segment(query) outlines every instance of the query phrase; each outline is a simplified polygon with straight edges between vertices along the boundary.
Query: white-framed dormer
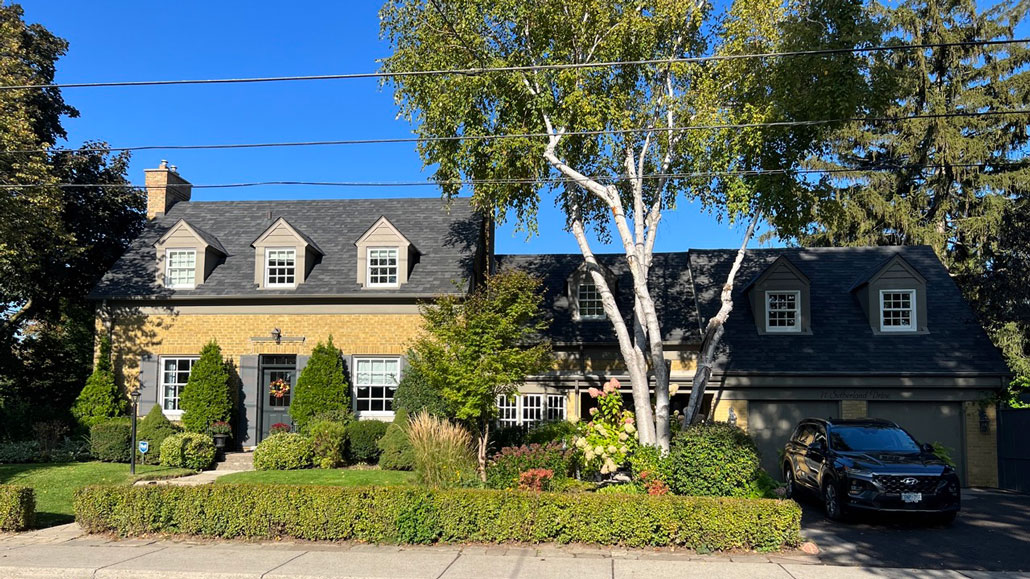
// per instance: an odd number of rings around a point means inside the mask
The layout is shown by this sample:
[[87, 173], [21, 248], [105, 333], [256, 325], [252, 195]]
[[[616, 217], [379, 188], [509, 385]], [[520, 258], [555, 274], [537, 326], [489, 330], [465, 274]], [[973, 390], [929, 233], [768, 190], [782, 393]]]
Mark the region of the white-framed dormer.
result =
[[[573, 321], [581, 322], [602, 321], [607, 319], [607, 315], [604, 309], [600, 290], [584, 262], [570, 275], [567, 281], [567, 297]], [[604, 276], [610, 290], [614, 293], [616, 289], [616, 278], [612, 272], [602, 266]]]
[[304, 283], [315, 266], [324, 254], [314, 241], [295, 228], [286, 219], [279, 217], [251, 244], [255, 251], [254, 283], [258, 288], [272, 290], [292, 289]]
[[157, 273], [159, 284], [166, 288], [174, 290], [191, 290], [204, 283], [217, 265], [227, 256], [227, 252], [216, 237], [181, 219], [165, 232], [154, 245], [157, 257]]
[[879, 289], [879, 307], [880, 331], [885, 333], [892, 332], [918, 332], [918, 292], [914, 289], [891, 289]]
[[746, 285], [744, 290], [747, 294], [754, 316], [754, 322], [758, 333], [764, 335], [775, 335], [812, 334], [810, 279], [785, 255], [780, 255], [765, 267], [759, 275]]
[[899, 253], [895, 253], [869, 271], [852, 286], [851, 290], [868, 318], [873, 335], [899, 335], [928, 333], [927, 318], [928, 306], [927, 302], [926, 279]]
[[381, 216], [355, 241], [357, 261], [356, 281], [362, 288], [372, 290], [386, 290], [399, 288], [407, 282], [413, 267], [419, 258], [418, 250], [385, 216]]
[[770, 333], [800, 333], [802, 329], [802, 292], [798, 289], [777, 289], [773, 290], [765, 290], [764, 294], [765, 308], [765, 332]]

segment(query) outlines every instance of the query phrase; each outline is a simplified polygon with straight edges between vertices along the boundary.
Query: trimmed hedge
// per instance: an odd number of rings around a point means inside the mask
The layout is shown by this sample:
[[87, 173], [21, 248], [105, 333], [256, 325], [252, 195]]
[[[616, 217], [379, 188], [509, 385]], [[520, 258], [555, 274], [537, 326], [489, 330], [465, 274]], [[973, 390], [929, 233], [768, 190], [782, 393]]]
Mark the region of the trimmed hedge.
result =
[[129, 463], [131, 454], [131, 426], [128, 418], [115, 418], [94, 424], [90, 429], [91, 454], [96, 459], [105, 462]]
[[347, 451], [347, 461], [352, 464], [360, 463], [377, 464], [381, 451], [378, 445], [380, 439], [385, 435], [390, 423], [380, 421], [372, 419], [353, 422], [348, 426], [347, 433], [348, 438]]
[[124, 536], [163, 533], [228, 538], [292, 538], [308, 540], [353, 540], [378, 543], [545, 542], [574, 542], [641, 547], [675, 545], [702, 550], [756, 549], [773, 550], [799, 543], [801, 510], [794, 501], [732, 498], [543, 493], [468, 489], [434, 490], [412, 487], [342, 487], [244, 485], [154, 486], [143, 487], [95, 486], [78, 490], [75, 499], [76, 521], [89, 533], [114, 532]]
[[35, 501], [33, 488], [14, 485], [0, 485], [0, 532], [13, 532], [25, 530], [33, 525], [35, 521]]
[[253, 463], [256, 470], [290, 470], [310, 468], [313, 464], [314, 451], [312, 443], [309, 439], [298, 433], [280, 432], [269, 436], [260, 442], [254, 452]]
[[212, 437], [209, 435], [191, 432], [183, 432], [166, 437], [160, 447], [160, 461], [163, 466], [196, 470], [209, 469], [214, 462], [216, 453]]

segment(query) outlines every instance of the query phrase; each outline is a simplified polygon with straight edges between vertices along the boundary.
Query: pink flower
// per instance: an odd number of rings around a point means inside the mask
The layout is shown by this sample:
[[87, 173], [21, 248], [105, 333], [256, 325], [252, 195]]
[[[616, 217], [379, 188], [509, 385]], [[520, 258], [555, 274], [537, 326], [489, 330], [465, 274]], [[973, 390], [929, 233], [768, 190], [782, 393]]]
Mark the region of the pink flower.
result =
[[605, 394], [609, 394], [615, 392], [615, 388], [613, 387], [612, 387], [611, 383], [607, 383], [603, 386], [603, 390]]
[[623, 421], [627, 424], [632, 424], [634, 423], [634, 419], [631, 417], [626, 417]]
[[596, 414], [598, 410], [597, 408], [590, 408], [589, 410], [589, 414], [592, 416]]
[[613, 390], [618, 390], [621, 386], [619, 381], [617, 379], [613, 378], [609, 381], [609, 383], [612, 387]]
[[600, 391], [596, 388], [592, 387], [587, 390], [589, 394], [592, 398], [596, 398], [600, 395]]

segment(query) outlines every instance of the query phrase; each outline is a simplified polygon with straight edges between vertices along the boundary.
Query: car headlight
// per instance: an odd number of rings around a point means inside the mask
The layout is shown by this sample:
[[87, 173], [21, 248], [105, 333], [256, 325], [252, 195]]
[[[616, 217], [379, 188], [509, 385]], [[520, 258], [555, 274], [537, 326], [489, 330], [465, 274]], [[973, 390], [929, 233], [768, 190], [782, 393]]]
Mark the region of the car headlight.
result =
[[853, 478], [849, 478], [848, 493], [850, 495], [858, 495], [868, 490], [874, 489], [874, 486], [869, 481]]

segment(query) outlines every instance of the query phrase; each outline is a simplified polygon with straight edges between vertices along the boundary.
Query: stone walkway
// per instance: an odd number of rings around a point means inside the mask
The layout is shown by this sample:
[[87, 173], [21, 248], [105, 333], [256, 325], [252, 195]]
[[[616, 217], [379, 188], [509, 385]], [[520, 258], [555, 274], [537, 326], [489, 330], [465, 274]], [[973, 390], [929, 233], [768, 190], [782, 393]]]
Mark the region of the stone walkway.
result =
[[171, 479], [152, 481], [137, 481], [134, 486], [161, 485], [192, 486], [212, 483], [219, 477], [230, 474], [254, 470], [253, 463], [253, 452], [235, 452], [226, 454], [225, 461], [217, 463], [215, 470], [205, 471], [192, 475]]

